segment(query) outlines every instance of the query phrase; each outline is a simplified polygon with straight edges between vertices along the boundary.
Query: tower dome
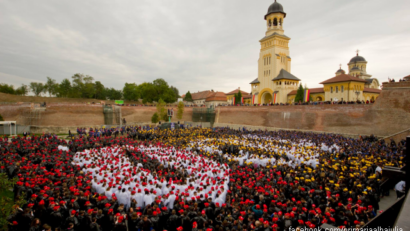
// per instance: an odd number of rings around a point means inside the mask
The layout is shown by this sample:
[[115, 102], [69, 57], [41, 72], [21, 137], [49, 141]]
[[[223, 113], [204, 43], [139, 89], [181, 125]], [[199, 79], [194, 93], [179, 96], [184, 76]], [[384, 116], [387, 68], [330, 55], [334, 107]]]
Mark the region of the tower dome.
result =
[[365, 58], [361, 56], [356, 55], [358, 56], [353, 57], [350, 61], [349, 63], [362, 62], [366, 62]]
[[345, 71], [344, 70], [340, 68], [340, 70], [339, 68], [335, 74], [337, 75], [341, 74], [345, 74]]
[[283, 9], [283, 6], [275, 0], [275, 2], [269, 6], [268, 11], [266, 15], [265, 16], [265, 20], [266, 18], [269, 14], [276, 13], [283, 13], [285, 18], [286, 16], [286, 14]]

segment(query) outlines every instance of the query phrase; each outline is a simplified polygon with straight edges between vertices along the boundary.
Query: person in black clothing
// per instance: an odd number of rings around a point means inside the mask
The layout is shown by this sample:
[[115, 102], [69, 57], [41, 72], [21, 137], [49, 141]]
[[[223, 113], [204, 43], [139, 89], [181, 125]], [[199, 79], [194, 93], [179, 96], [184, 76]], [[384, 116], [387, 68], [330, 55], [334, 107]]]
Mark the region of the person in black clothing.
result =
[[143, 216], [143, 217], [139, 224], [138, 225], [138, 226], [141, 231], [150, 231], [152, 226], [152, 222], [149, 220], [147, 216]]
[[100, 231], [101, 229], [100, 230], [100, 226], [97, 222], [97, 218], [95, 217], [91, 219], [93, 220], [92, 221], [89, 227], [89, 230], [92, 231]]

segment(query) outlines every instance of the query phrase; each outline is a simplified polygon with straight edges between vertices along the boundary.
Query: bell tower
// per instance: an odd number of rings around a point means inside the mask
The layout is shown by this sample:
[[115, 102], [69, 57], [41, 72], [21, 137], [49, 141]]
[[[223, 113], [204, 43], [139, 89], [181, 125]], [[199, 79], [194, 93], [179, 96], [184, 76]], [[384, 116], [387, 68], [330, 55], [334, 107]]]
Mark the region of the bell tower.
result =
[[267, 27], [266, 36], [268, 36], [274, 34], [275, 32], [282, 35], [284, 34], [283, 25], [286, 14], [283, 10], [283, 6], [275, 1], [275, 2], [269, 7], [268, 12], [265, 16], [266, 23]]

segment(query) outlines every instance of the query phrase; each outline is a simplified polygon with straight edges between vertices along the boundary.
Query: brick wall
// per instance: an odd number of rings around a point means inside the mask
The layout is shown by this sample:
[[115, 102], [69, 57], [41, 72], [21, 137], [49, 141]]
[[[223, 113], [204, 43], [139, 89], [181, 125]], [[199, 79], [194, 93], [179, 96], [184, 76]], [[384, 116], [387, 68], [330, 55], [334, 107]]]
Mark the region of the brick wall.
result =
[[[388, 83], [384, 88], [375, 104], [371, 105], [324, 105], [253, 107], [218, 107], [215, 123], [232, 124], [302, 130], [330, 132], [335, 133], [386, 136], [402, 131], [410, 127], [410, 83], [404, 82], [397, 83]], [[91, 105], [78, 104], [80, 105], [50, 105], [42, 115], [41, 126], [80, 126], [84, 125], [93, 126], [101, 125], [105, 122], [102, 107], [97, 105], [89, 106]], [[127, 123], [131, 123], [150, 122], [152, 116], [156, 111], [156, 107], [122, 107], [122, 117], [126, 118]], [[0, 105], [0, 114], [2, 114], [5, 120], [18, 120], [23, 108], [17, 105]], [[185, 112], [181, 121], [192, 121], [192, 108], [185, 108]], [[176, 107], [174, 107], [175, 115], [172, 121], [177, 123], [176, 114]]]

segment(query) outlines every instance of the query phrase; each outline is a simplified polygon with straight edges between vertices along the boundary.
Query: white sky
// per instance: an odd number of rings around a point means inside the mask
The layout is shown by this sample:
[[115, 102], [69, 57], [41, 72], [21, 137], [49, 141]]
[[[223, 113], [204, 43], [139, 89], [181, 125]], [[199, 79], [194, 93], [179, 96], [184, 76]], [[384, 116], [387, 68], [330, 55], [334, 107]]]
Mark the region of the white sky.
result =
[[[193, 92], [212, 89], [219, 91], [229, 92], [239, 87], [243, 90], [250, 91], [249, 83], [257, 77], [257, 63], [260, 46], [258, 41], [265, 35], [266, 28], [264, 18], [269, 6], [275, 0], [173, 0], [122, 0], [118, 1], [98, 0], [81, 1], [77, 0], [38, 0], [0, 0], [0, 81], [18, 86], [24, 83], [45, 81], [48, 75], [59, 82], [77, 73], [91, 75], [108, 87], [122, 89], [125, 82], [134, 82], [138, 84], [163, 77], [169, 84], [177, 87], [182, 95], [189, 90]], [[410, 62], [410, 1], [400, 0], [350, 0], [340, 1], [318, 0], [303, 1], [299, 0], [279, 0], [287, 14], [284, 24], [285, 34], [290, 37], [290, 55], [292, 59], [292, 73], [310, 87], [322, 87], [319, 82], [332, 77], [341, 63], [344, 70], [357, 49], [368, 62], [367, 72], [383, 83], [388, 77], [398, 79], [410, 74], [408, 66]]]

